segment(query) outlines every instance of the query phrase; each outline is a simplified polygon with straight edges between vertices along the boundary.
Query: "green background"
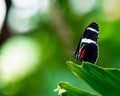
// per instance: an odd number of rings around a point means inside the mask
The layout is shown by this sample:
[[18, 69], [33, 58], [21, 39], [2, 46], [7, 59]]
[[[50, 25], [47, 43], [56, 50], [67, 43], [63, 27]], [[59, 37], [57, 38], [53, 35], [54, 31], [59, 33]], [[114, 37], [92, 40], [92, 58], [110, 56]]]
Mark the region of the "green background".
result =
[[[84, 81], [80, 80], [71, 73], [66, 64], [66, 61], [71, 60], [77, 62], [73, 57], [73, 51], [77, 45], [77, 44], [85, 29], [88, 24], [94, 21], [98, 22], [100, 29], [98, 44], [99, 44], [99, 56], [98, 60], [96, 64], [103, 67], [109, 67], [119, 68], [120, 66], [120, 12], [119, 14], [120, 6], [120, 1], [118, 0], [59, 0], [45, 0], [48, 4], [47, 6], [46, 3], [42, 3], [44, 0], [36, 0], [37, 3], [34, 6], [26, 7], [28, 5], [24, 5], [23, 7], [15, 5], [14, 0], [13, 0], [7, 13], [6, 21], [7, 25], [7, 29], [9, 30], [9, 34], [11, 34], [0, 47], [0, 56], [1, 60], [0, 67], [1, 71], [0, 72], [1, 75], [0, 80], [0, 96], [57, 96], [57, 93], [52, 92], [57, 86], [58, 81], [65, 81], [70, 83], [75, 86], [93, 93], [95, 91], [89, 87]], [[35, 12], [30, 14], [36, 6], [40, 7]], [[43, 6], [42, 8], [39, 6]], [[2, 34], [1, 37], [2, 39]]]

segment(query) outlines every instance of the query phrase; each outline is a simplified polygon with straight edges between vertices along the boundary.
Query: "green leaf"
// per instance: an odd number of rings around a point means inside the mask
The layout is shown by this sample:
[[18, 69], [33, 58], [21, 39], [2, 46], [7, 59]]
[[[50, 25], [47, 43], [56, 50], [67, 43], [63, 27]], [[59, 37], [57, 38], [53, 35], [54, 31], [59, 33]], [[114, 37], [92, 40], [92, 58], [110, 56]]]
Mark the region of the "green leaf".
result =
[[58, 88], [53, 91], [58, 92], [58, 95], [67, 96], [99, 96], [94, 94], [93, 94], [86, 91], [82, 90], [79, 89], [74, 87], [68, 83], [66, 82], [61, 82], [58, 84]]
[[120, 96], [120, 69], [112, 68], [103, 68], [93, 64], [86, 62], [82, 63], [82, 65], [79, 65], [74, 63], [70, 61], [67, 61], [67, 63], [73, 73], [77, 76], [81, 78], [89, 84], [92, 88], [98, 92], [103, 96]]

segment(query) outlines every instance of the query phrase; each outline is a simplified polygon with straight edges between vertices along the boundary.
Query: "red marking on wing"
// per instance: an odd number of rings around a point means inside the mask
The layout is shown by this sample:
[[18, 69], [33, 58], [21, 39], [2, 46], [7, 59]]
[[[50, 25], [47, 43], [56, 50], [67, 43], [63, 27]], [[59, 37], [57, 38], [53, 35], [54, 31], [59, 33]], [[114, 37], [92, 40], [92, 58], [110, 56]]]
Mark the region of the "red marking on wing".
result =
[[81, 50], [80, 55], [83, 59], [85, 51], [85, 50], [86, 49]]

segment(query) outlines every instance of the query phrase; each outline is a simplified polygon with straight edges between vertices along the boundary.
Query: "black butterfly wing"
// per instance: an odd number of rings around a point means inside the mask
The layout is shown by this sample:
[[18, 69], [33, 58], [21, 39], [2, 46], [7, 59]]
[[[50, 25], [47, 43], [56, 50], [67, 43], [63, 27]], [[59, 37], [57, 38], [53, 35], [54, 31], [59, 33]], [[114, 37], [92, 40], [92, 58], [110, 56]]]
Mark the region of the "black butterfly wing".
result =
[[96, 22], [92, 22], [92, 23], [88, 25], [84, 33], [83, 32], [83, 37], [81, 38], [85, 38], [90, 39], [96, 42], [97, 42], [98, 38], [99, 31], [99, 27], [97, 23]]
[[80, 46], [81, 44], [80, 49], [84, 44], [84, 46], [80, 51], [79, 49], [80, 55], [83, 49], [85, 50], [83, 55], [85, 55], [81, 57], [82, 59], [80, 60], [89, 62], [94, 63], [95, 63], [98, 57], [98, 46], [97, 42], [98, 38], [99, 30], [98, 24], [95, 22], [93, 22], [89, 25], [88, 25], [84, 33], [82, 38], [81, 42]]
[[[86, 61], [86, 62], [89, 62], [94, 64], [97, 61], [97, 58], [98, 58], [98, 45], [93, 43], [85, 44], [85, 46], [81, 49], [81, 51], [80, 51], [80, 58], [81, 58], [81, 61]], [[82, 53], [84, 49], [84, 53]], [[81, 53], [82, 53], [82, 54]]]
[[[97, 23], [96, 22], [92, 22], [92, 23], [88, 25], [84, 33], [83, 34], [82, 38], [80, 38], [79, 43], [78, 43], [76, 51], [80, 51], [79, 50], [81, 46], [80, 47], [81, 43], [81, 40], [85, 38], [90, 39], [96, 42], [97, 42], [98, 38], [98, 33], [99, 35], [98, 31], [99, 33], [99, 28]], [[91, 30], [89, 29], [92, 28]], [[92, 31], [92, 29], [93, 29], [93, 30]], [[97, 32], [94, 32], [95, 31]]]
[[78, 60], [83, 61], [94, 63], [96, 62], [98, 55], [98, 47], [97, 42], [98, 38], [99, 30], [98, 24], [95, 22], [93, 22], [89, 25], [88, 25], [84, 33], [83, 34], [83, 35], [78, 44], [77, 48], [75, 52], [75, 56]]

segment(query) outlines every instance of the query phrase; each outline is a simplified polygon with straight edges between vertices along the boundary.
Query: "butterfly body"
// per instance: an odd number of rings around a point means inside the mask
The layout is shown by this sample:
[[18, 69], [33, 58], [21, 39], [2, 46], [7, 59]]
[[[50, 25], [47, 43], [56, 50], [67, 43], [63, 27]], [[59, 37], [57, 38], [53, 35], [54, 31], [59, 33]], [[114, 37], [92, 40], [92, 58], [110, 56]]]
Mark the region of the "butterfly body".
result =
[[99, 30], [98, 24], [95, 22], [93, 22], [89, 25], [88, 26], [85, 31], [83, 35], [78, 44], [77, 48], [74, 52], [74, 57], [75, 55], [76, 59], [82, 62], [89, 62], [94, 64], [96, 61], [98, 57], [98, 46], [97, 42], [98, 38]]

